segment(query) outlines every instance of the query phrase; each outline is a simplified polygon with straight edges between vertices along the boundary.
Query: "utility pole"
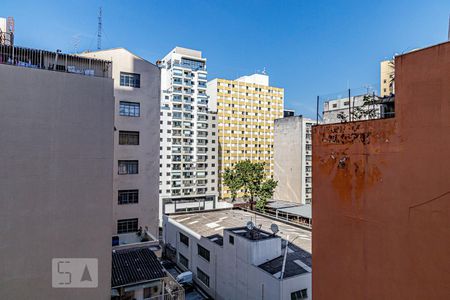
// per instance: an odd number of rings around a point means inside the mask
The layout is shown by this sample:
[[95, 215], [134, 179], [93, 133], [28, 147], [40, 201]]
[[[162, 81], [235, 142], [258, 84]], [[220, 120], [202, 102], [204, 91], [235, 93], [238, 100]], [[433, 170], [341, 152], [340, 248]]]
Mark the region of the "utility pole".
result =
[[100, 50], [101, 48], [102, 30], [102, 7], [99, 8], [98, 19], [98, 24], [97, 41], [97, 50]]

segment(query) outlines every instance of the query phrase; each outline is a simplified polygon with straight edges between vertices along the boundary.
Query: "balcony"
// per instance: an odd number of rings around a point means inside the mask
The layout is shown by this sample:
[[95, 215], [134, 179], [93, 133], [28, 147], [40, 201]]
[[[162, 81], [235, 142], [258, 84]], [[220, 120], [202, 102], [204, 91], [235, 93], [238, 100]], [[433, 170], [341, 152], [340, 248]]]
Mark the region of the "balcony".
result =
[[4, 45], [0, 45], [0, 64], [6, 64], [21, 67], [77, 74], [85, 76], [111, 78], [111, 62], [109, 61], [84, 57], [79, 55], [72, 55], [60, 53], [14, 46]]

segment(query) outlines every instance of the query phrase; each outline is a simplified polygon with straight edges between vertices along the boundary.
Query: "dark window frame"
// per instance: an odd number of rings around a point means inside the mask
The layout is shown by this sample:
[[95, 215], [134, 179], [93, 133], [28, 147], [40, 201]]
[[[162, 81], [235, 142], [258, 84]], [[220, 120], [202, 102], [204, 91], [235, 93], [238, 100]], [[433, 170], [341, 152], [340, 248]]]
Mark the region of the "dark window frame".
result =
[[302, 289], [291, 293], [291, 300], [307, 299], [308, 297], [307, 289]]
[[122, 175], [139, 174], [139, 161], [137, 160], [119, 160], [118, 163], [118, 175]]
[[129, 219], [121, 219], [117, 221], [117, 234], [130, 233], [139, 231], [138, 230], [138, 218], [133, 218]]
[[209, 262], [210, 262], [210, 251], [201, 245], [199, 244], [197, 244], [197, 254], [201, 257]]
[[120, 72], [120, 86], [131, 87], [136, 88], [140, 88], [140, 74], [136, 73], [122, 72]]
[[234, 245], [234, 236], [233, 235], [229, 235], [229, 244]]
[[189, 237], [181, 232], [179, 232], [179, 234], [180, 242], [186, 246], [187, 247], [189, 247]]
[[133, 189], [129, 190], [119, 190], [118, 193], [118, 204], [121, 205], [131, 204], [135, 204], [139, 203], [139, 190], [137, 189]]
[[140, 141], [140, 135], [139, 131], [119, 131], [119, 145], [139, 145]]
[[140, 104], [139, 102], [121, 101], [120, 100], [119, 107], [119, 114], [120, 116], [133, 117], [140, 117]]
[[209, 275], [199, 268], [197, 266], [197, 277], [205, 286], [209, 287], [210, 282], [210, 278]]
[[189, 259], [184, 256], [183, 254], [179, 253], [179, 261], [181, 265], [188, 269], [189, 269]]

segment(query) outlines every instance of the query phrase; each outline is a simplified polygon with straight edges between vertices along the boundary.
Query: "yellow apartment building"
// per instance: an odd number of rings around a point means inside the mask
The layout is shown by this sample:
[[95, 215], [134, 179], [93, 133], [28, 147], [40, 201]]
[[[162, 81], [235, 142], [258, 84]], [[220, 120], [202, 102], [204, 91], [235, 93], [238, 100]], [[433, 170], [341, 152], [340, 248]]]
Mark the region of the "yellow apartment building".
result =
[[226, 168], [230, 168], [236, 163], [243, 160], [250, 160], [254, 162], [265, 162], [267, 177], [273, 177], [274, 165], [273, 145], [274, 139], [274, 120], [283, 117], [284, 99], [284, 89], [276, 87], [269, 86], [269, 76], [264, 74], [255, 74], [241, 77], [235, 80], [217, 79], [208, 82], [207, 91], [209, 98], [209, 110], [217, 111], [218, 123], [218, 130], [219, 160], [218, 164], [219, 180], [218, 184], [219, 192], [219, 198], [223, 199], [232, 197], [222, 182], [222, 174]]

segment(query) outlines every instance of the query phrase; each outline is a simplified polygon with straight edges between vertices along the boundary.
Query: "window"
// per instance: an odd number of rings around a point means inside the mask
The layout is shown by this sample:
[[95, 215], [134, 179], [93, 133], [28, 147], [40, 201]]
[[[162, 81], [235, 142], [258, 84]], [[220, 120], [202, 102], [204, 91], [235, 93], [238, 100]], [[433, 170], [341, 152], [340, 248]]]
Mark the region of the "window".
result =
[[131, 87], [140, 88], [140, 74], [121, 72], [120, 73], [120, 86], [126, 86]]
[[209, 276], [201, 270], [202, 269], [197, 268], [197, 278], [208, 287], [209, 287]]
[[139, 132], [133, 131], [119, 131], [119, 145], [139, 145]]
[[333, 104], [332, 106], [333, 108], [337, 108], [337, 104]]
[[308, 298], [307, 293], [307, 289], [304, 289], [291, 293], [291, 300], [306, 299]]
[[137, 232], [138, 230], [138, 219], [136, 218], [132, 219], [126, 219], [118, 220], [117, 225], [117, 234], [128, 233], [133, 232]]
[[188, 247], [189, 247], [189, 238], [187, 236], [180, 232], [179, 234], [181, 243], [182, 243]]
[[230, 235], [229, 236], [229, 243], [233, 245], [234, 245], [234, 236]]
[[118, 203], [119, 205], [128, 204], [138, 203], [138, 198], [139, 194], [138, 190], [119, 190], [118, 193]]
[[134, 174], [138, 174], [138, 161], [136, 160], [119, 160], [118, 165], [118, 173], [119, 175]]
[[126, 116], [135, 117], [139, 117], [140, 115], [140, 103], [123, 101], [120, 101], [120, 107], [119, 112], [120, 116]]
[[200, 245], [196, 245], [198, 246], [198, 255], [202, 257], [208, 261], [210, 261], [210, 254], [209, 250], [208, 250]]
[[184, 256], [180, 253], [179, 254], [179, 260], [180, 264], [187, 268], [189, 268], [189, 260]]

